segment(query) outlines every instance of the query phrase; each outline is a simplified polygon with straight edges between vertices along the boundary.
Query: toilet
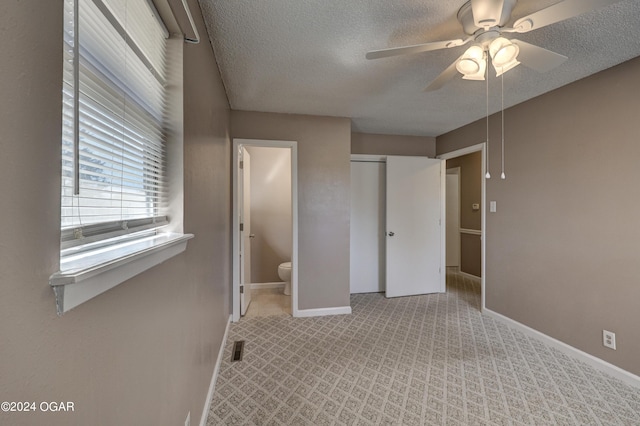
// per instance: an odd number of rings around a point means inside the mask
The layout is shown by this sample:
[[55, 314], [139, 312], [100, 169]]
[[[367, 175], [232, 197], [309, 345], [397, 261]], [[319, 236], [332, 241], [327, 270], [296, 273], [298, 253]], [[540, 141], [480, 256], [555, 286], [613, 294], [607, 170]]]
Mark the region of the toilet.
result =
[[286, 295], [291, 295], [291, 262], [284, 262], [279, 265], [278, 270], [278, 275], [281, 280], [285, 282], [284, 293]]

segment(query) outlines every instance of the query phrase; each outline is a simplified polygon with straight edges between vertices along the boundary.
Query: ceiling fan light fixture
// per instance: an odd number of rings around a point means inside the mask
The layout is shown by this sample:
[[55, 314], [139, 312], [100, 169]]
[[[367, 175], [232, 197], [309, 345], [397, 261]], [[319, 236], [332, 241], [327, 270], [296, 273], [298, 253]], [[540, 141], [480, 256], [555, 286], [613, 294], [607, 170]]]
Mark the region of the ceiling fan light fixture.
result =
[[484, 76], [486, 68], [486, 63], [484, 51], [480, 46], [476, 45], [470, 47], [456, 63], [456, 69], [463, 75], [463, 79], [474, 80], [484, 80]]
[[456, 65], [458, 71], [465, 76], [475, 74], [480, 70], [480, 66], [477, 60], [470, 58], [461, 58]]
[[498, 37], [489, 44], [489, 53], [491, 57], [493, 65], [496, 71], [496, 76], [500, 76], [520, 64], [520, 62], [516, 60], [519, 53], [519, 46], [515, 44], [503, 37]]
[[490, 43], [489, 50], [493, 63], [496, 68], [501, 68], [514, 61], [517, 57], [519, 53], [519, 47], [515, 44], [503, 37], [498, 37]]
[[486, 60], [482, 59], [479, 63], [479, 67], [478, 71], [472, 74], [465, 74], [462, 78], [466, 80], [472, 80], [483, 81], [485, 80], [486, 64]]

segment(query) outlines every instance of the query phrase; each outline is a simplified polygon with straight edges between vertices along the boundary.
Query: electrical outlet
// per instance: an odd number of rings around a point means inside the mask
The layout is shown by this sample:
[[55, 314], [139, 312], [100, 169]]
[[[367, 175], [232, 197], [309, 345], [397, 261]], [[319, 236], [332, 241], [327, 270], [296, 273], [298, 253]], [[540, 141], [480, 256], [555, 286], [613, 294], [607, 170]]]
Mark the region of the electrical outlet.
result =
[[186, 426], [190, 426], [190, 411], [189, 411], [184, 424]]
[[605, 330], [603, 330], [603, 345], [611, 349], [616, 350], [616, 344], [615, 333]]

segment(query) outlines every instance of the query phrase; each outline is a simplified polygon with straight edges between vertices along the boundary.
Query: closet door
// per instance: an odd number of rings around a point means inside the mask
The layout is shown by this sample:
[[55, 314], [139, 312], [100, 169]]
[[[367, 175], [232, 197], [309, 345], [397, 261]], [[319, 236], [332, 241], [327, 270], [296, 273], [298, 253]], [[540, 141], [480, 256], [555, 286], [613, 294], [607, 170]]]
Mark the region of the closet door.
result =
[[422, 157], [406, 157], [388, 156], [386, 166], [386, 289], [386, 297], [392, 297], [441, 292], [445, 292], [444, 241], [444, 184], [445, 168], [444, 161]]
[[358, 293], [383, 292], [385, 288], [385, 180], [385, 162], [377, 162], [351, 161], [351, 211], [350, 234], [351, 247], [350, 252], [350, 293]]

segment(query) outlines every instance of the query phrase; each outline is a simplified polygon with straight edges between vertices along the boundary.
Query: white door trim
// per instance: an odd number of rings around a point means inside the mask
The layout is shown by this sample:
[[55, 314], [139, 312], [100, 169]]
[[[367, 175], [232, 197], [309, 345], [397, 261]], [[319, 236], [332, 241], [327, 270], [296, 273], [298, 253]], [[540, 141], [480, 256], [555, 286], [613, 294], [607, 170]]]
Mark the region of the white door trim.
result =
[[486, 180], [485, 176], [486, 170], [486, 143], [483, 142], [478, 144], [443, 154], [436, 157], [443, 160], [452, 159], [476, 152], [481, 151], [482, 153], [481, 180], [481, 201], [482, 205], [481, 216], [481, 290], [481, 312], [486, 309], [485, 301], [486, 297], [486, 212], [487, 208], [486, 199]]
[[232, 152], [232, 269], [232, 321], [237, 322], [240, 318], [240, 297], [239, 270], [240, 264], [238, 256], [239, 250], [239, 218], [238, 195], [238, 151], [240, 147], [245, 146], [287, 148], [291, 149], [291, 191], [292, 213], [292, 267], [291, 288], [292, 316], [299, 317], [298, 304], [298, 189], [298, 178], [297, 141], [291, 141], [244, 139], [234, 138]]

